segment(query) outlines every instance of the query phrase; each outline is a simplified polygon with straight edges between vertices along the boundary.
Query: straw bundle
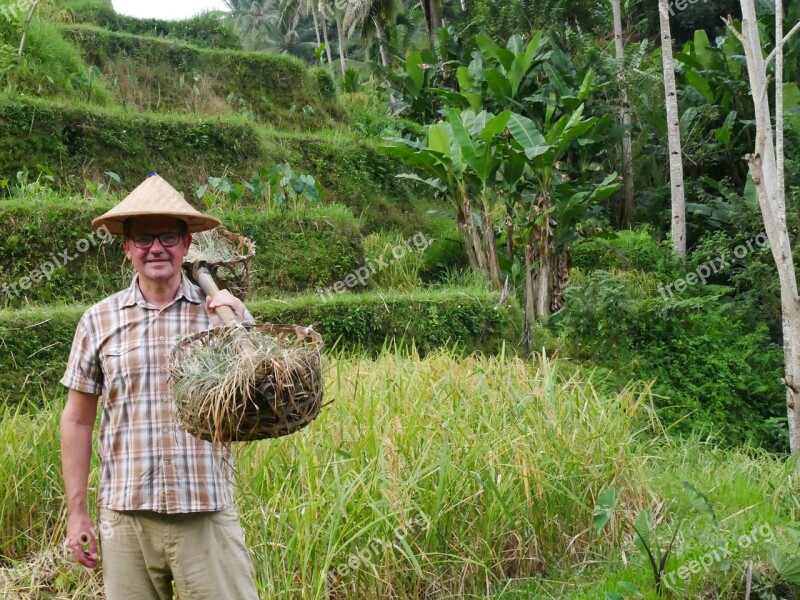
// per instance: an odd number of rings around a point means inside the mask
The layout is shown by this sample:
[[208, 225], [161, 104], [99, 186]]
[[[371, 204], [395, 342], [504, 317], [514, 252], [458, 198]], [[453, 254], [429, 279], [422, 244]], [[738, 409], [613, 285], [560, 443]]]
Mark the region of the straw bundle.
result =
[[242, 300], [246, 298], [249, 286], [251, 260], [255, 253], [255, 244], [249, 239], [221, 228], [215, 230], [194, 234], [189, 251], [184, 260], [184, 266], [188, 275], [192, 278], [192, 269], [195, 264], [202, 261], [206, 263], [212, 275], [222, 289], [228, 289], [233, 295]]
[[268, 324], [249, 330], [240, 326], [222, 327], [188, 336], [173, 348], [170, 370], [173, 378], [173, 393], [177, 408], [177, 416], [192, 435], [216, 444], [238, 441], [249, 441], [288, 435], [304, 427], [317, 417], [322, 407], [321, 336], [309, 328]]

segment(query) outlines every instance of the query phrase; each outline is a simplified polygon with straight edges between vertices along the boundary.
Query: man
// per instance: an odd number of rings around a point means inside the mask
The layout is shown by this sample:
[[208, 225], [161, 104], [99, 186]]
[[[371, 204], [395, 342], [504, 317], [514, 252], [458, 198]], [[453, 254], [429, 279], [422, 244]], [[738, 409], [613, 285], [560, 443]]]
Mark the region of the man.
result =
[[[211, 444], [190, 435], [176, 419], [168, 373], [169, 352], [178, 337], [210, 328], [220, 322], [215, 308], [229, 305], [240, 321], [252, 319], [242, 303], [226, 290], [209, 299], [185, 277], [181, 267], [194, 233], [215, 228], [220, 221], [193, 209], [168, 182], [153, 174], [112, 210], [93, 221], [93, 228], [104, 226], [114, 235], [122, 235], [125, 253], [137, 273], [130, 287], [89, 308], [78, 324], [66, 372], [61, 381], [70, 391], [61, 419], [62, 461], [68, 513], [67, 544], [76, 562], [95, 570], [99, 562], [97, 536], [100, 540], [104, 586], [108, 600], [163, 600], [172, 598], [173, 584], [180, 600], [257, 600], [252, 563], [233, 500], [231, 452], [214, 451]], [[100, 536], [88, 513], [87, 486], [98, 397], [102, 394], [104, 402], [98, 440], [101, 469], [97, 500]]]

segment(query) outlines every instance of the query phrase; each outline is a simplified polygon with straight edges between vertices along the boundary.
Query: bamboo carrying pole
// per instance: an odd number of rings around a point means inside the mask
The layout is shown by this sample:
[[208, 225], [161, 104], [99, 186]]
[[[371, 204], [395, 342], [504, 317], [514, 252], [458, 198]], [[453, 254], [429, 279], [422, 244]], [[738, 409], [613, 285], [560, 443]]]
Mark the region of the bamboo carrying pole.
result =
[[[204, 292], [213, 299], [215, 296], [221, 292], [210, 272], [208, 262], [200, 260], [193, 264], [192, 271], [195, 280]], [[225, 325], [237, 325], [239, 322], [233, 310], [228, 306], [220, 306], [216, 308], [216, 313], [222, 320]]]

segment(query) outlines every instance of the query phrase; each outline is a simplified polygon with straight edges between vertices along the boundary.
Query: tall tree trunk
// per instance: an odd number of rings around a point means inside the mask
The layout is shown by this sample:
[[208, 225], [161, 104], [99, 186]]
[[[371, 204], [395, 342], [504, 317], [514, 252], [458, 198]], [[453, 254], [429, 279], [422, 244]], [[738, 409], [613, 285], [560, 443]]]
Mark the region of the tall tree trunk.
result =
[[481, 203], [481, 211], [484, 233], [484, 249], [486, 257], [487, 269], [488, 276], [494, 290], [498, 290], [502, 289], [502, 284], [499, 269], [499, 263], [496, 248], [496, 241], [491, 213], [487, 209], [486, 205]]
[[392, 60], [387, 47], [387, 38], [385, 29], [379, 18], [375, 17], [373, 20], [376, 30], [376, 34], [379, 41], [379, 48], [382, 66], [388, 69], [392, 64]]
[[506, 203], [506, 209], [507, 213], [506, 220], [506, 258], [509, 263], [513, 263], [514, 259], [514, 235], [515, 231], [514, 226], [514, 204], [512, 200], [508, 200]]
[[320, 9], [320, 15], [322, 19], [322, 28], [326, 52], [329, 65], [333, 65], [332, 53], [328, 37], [327, 16], [323, 6], [321, 4]]
[[435, 32], [442, 26], [437, 4], [437, 0], [422, 0], [421, 3], [425, 17], [429, 38], [432, 45], [435, 39]]
[[336, 22], [338, 37], [339, 54], [342, 76], [344, 76], [346, 71], [346, 61], [345, 36], [341, 17], [337, 17]]
[[668, 134], [668, 140], [672, 209], [671, 227], [673, 250], [679, 257], [686, 259], [686, 218], [685, 197], [681, 143], [672, 43], [670, 30], [668, 0], [659, 0], [659, 9], [662, 45], [662, 53]]
[[320, 35], [320, 30], [316, 11], [313, 0], [312, 0], [311, 7], [311, 11], [313, 18], [315, 33], [317, 44], [318, 47], [322, 42]]
[[482, 270], [478, 258], [478, 254], [474, 245], [474, 239], [471, 231], [461, 210], [459, 210], [457, 221], [458, 226], [463, 238], [464, 244], [471, 270], [482, 275]]
[[[742, 32], [737, 32], [730, 19], [726, 23], [742, 43], [744, 48], [756, 118], [756, 140], [755, 153], [747, 156], [751, 174], [756, 188], [765, 228], [780, 280], [784, 346], [786, 399], [790, 447], [791, 452], [800, 451], [800, 303], [791, 244], [786, 223], [785, 200], [782, 193], [779, 174], [782, 166], [777, 164], [776, 155], [783, 152], [773, 147], [770, 107], [768, 99], [768, 86], [767, 63], [764, 57], [753, 0], [741, 0], [742, 16]], [[783, 113], [781, 93], [776, 95], [777, 103], [776, 112]], [[776, 56], [782, 53], [782, 45], [779, 40]], [[782, 141], [782, 134], [778, 133], [778, 140]]]
[[535, 244], [531, 235], [524, 247], [525, 277], [524, 302], [525, 302], [524, 317], [523, 344], [527, 355], [531, 355], [531, 333], [532, 325], [535, 319], [535, 296], [533, 272], [533, 267], [535, 256]]
[[635, 206], [631, 133], [631, 126], [632, 122], [625, 78], [624, 52], [622, 22], [621, 0], [612, 0], [612, 8], [614, 24], [615, 49], [617, 68], [617, 76], [620, 88], [620, 101], [621, 105], [619, 113], [620, 121], [623, 128], [623, 135], [621, 149], [622, 158], [623, 194], [624, 200], [622, 222], [624, 226], [631, 227], [635, 213]]

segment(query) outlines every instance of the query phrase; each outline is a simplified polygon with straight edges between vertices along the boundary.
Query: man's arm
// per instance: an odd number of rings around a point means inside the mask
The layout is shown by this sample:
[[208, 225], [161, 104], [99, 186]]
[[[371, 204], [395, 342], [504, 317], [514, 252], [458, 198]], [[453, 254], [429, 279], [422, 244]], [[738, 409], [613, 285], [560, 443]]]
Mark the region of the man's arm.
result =
[[[97, 568], [98, 554], [95, 526], [88, 514], [87, 496], [88, 480], [92, 451], [93, 431], [97, 412], [98, 396], [70, 388], [67, 403], [61, 415], [61, 454], [68, 515], [67, 534], [67, 544], [77, 562], [91, 569]], [[84, 550], [84, 545], [88, 545], [88, 551]]]

